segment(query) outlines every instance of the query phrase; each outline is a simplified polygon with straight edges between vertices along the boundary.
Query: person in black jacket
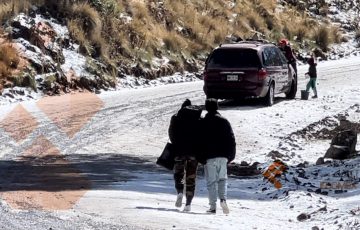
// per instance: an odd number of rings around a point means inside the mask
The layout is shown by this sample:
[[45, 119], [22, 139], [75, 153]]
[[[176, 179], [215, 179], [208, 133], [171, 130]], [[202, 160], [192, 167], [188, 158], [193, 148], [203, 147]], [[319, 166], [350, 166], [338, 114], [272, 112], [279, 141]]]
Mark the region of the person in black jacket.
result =
[[201, 114], [201, 110], [197, 111], [191, 109], [191, 101], [187, 98], [182, 105], [180, 110], [176, 114], [172, 116], [169, 128], [169, 137], [176, 150], [175, 158], [174, 173], [175, 187], [177, 191], [177, 197], [175, 205], [177, 207], [181, 207], [182, 203], [184, 187], [184, 181], [186, 185], [186, 204], [184, 208], [185, 213], [191, 211], [191, 204], [195, 191], [195, 184], [198, 162], [196, 158], [198, 147], [197, 141], [198, 137], [197, 132], [199, 129], [199, 121]]
[[282, 51], [287, 59], [289, 65], [290, 64], [292, 66], [297, 76], [297, 70], [296, 57], [294, 53], [292, 48], [291, 48], [290, 44], [287, 39], [281, 39], [279, 42], [279, 47]]
[[231, 126], [228, 120], [219, 114], [217, 100], [209, 98], [205, 102], [205, 107], [208, 112], [205, 117], [201, 120], [202, 144], [201, 154], [198, 158], [201, 163], [206, 163], [204, 168], [205, 170], [205, 175], [207, 182], [207, 186], [209, 194], [209, 201], [210, 209], [206, 212], [211, 213], [216, 213], [217, 194], [220, 199], [220, 205], [226, 215], [230, 212], [226, 202], [227, 194], [227, 164], [234, 160], [236, 152], [236, 146], [234, 134]]

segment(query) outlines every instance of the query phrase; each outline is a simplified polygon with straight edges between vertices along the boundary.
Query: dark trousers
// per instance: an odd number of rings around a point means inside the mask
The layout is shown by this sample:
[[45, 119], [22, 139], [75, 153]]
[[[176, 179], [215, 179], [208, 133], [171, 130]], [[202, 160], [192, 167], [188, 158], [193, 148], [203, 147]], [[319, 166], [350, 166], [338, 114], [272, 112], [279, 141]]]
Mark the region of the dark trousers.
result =
[[297, 65], [296, 61], [294, 61], [290, 63], [294, 70], [297, 77]]
[[195, 193], [195, 184], [198, 161], [194, 158], [196, 157], [181, 156], [181, 157], [175, 157], [174, 173], [175, 187], [178, 193], [183, 193], [184, 187], [184, 183], [185, 181], [186, 189], [186, 205], [190, 205]]

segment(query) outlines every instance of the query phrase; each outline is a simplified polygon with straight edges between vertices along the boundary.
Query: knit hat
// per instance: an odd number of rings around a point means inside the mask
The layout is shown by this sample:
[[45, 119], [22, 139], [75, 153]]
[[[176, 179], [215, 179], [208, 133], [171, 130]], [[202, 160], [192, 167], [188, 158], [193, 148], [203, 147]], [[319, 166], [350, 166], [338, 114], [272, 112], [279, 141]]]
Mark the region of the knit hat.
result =
[[191, 101], [188, 99], [186, 99], [183, 103], [181, 107], [182, 108], [187, 107], [185, 106], [190, 106], [191, 105]]
[[283, 38], [284, 39], [282, 39], [279, 41], [279, 45], [282, 45], [280, 44], [284, 45], [288, 45], [288, 40]]
[[315, 63], [315, 61], [313, 57], [310, 57], [307, 61], [308, 64], [310, 65], [314, 65]]
[[217, 100], [213, 98], [208, 98], [210, 99], [206, 99], [205, 104], [205, 109], [209, 112], [216, 112], [218, 109], [218, 104]]

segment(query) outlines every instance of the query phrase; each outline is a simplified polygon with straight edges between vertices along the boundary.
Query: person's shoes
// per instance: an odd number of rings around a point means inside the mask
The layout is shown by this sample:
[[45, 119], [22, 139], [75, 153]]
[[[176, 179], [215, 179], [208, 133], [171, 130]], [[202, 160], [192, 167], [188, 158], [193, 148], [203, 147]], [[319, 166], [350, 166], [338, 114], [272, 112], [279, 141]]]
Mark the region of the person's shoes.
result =
[[183, 212], [190, 212], [191, 210], [191, 205], [186, 205], [183, 210]]
[[210, 209], [206, 211], [206, 213], [211, 214], [216, 214], [216, 209], [211, 209], [210, 207]]
[[221, 200], [220, 205], [222, 209], [224, 214], [229, 214], [229, 209], [225, 200], [223, 201], [222, 202]]
[[319, 97], [316, 95], [315, 95], [311, 98], [315, 98], [314, 99]]
[[175, 204], [176, 207], [181, 207], [182, 205], [183, 193], [178, 193], [177, 198]]

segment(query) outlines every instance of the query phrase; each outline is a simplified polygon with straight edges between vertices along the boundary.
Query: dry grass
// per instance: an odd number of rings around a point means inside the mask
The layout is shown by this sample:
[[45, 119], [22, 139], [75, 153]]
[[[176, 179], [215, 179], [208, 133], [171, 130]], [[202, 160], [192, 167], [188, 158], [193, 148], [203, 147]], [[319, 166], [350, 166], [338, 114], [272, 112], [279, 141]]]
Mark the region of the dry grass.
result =
[[359, 48], [360, 46], [360, 29], [358, 29], [357, 31], [356, 29], [355, 36], [355, 40], [357, 43]]
[[315, 30], [313, 39], [314, 39], [316, 43], [324, 52], [328, 50], [328, 47], [331, 41], [330, 38], [330, 31], [329, 26], [325, 25], [322, 25]]
[[20, 60], [18, 52], [11, 44], [7, 44], [0, 46], [0, 61], [4, 63], [8, 68], [17, 68], [18, 65]]
[[0, 62], [0, 81], [4, 81], [5, 80], [9, 77], [11, 72], [10, 72], [8, 68], [5, 64], [6, 63]]
[[164, 45], [166, 49], [171, 51], [174, 52], [179, 52], [185, 48], [186, 46], [186, 42], [175, 32], [168, 32], [163, 39]]
[[[280, 13], [276, 12], [277, 1], [271, 0], [251, 0], [231, 1], [235, 4], [230, 6], [228, 1], [218, 0], [166, 0], [162, 1], [150, 0], [59, 0], [55, 1], [43, 0], [0, 0], [0, 20], [7, 18], [17, 12], [26, 12], [29, 8], [30, 3], [46, 7], [54, 16], [65, 18], [71, 35], [79, 44], [83, 53], [95, 57], [100, 57], [106, 60], [111, 60], [118, 64], [149, 61], [154, 54], [158, 57], [166, 56], [174, 61], [178, 66], [182, 66], [180, 56], [187, 55], [195, 55], [207, 53], [214, 47], [222, 43], [227, 36], [234, 35], [243, 38], [249, 38], [255, 33], [259, 32], [272, 41], [285, 37], [292, 41], [296, 40], [300, 42], [311, 43], [310, 40], [315, 39], [317, 45], [325, 51], [330, 43], [342, 41], [341, 31], [335, 28], [330, 28], [319, 27], [319, 22], [310, 18], [305, 14], [290, 6], [284, 11]], [[321, 5], [319, 1], [314, 4], [326, 15], [326, 3]], [[127, 22], [124, 16], [131, 16], [133, 21]], [[305, 4], [310, 4], [310, 0], [304, 0]]]
[[335, 43], [341, 43], [343, 40], [342, 32], [340, 31], [339, 27], [332, 27], [330, 30], [331, 37], [331, 41]]
[[302, 25], [298, 26], [300, 27], [297, 27], [295, 32], [296, 40], [301, 42], [302, 41], [305, 39], [308, 32], [308, 28]]
[[11, 76], [11, 72], [17, 68], [20, 60], [18, 52], [12, 45], [8, 43], [5, 43], [0, 46], [0, 79], [1, 81], [5, 80]]

